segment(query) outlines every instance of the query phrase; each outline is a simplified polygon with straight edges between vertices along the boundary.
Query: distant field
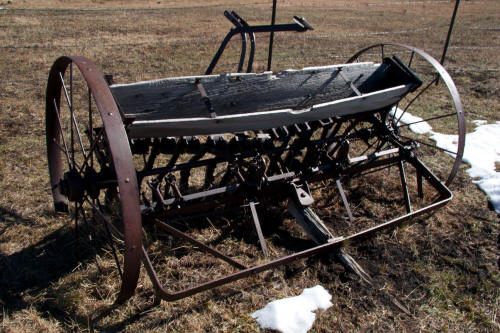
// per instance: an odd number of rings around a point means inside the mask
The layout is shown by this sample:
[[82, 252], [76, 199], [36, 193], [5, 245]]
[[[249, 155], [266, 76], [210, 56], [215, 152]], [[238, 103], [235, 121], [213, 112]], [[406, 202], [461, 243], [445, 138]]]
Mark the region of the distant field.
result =
[[[412, 225], [350, 247], [349, 251], [366, 268], [376, 282], [373, 288], [344, 273], [340, 265], [313, 260], [259, 275], [175, 302], [151, 306], [152, 294], [147, 276], [142, 271], [136, 297], [118, 309], [110, 307], [117, 282], [107, 278], [113, 269], [109, 254], [101, 253], [104, 274], [100, 274], [93, 258], [76, 238], [68, 216], [53, 214], [45, 147], [45, 92], [48, 72], [55, 59], [63, 55], [83, 55], [93, 60], [104, 73], [113, 74], [115, 82], [123, 83], [173, 76], [202, 74], [231, 25], [223, 16], [224, 9], [236, 10], [250, 24], [269, 24], [272, 0], [236, 1], [196, 0], [126, 1], [13, 0], [0, 2], [0, 242], [0, 281], [1, 331], [149, 331], [153, 332], [232, 331], [252, 332], [259, 329], [250, 314], [272, 300], [299, 294], [306, 287], [321, 284], [333, 295], [331, 308], [318, 314], [313, 330], [317, 332], [386, 331], [500, 331], [500, 276], [497, 264], [498, 215], [488, 209], [487, 197], [477, 189], [462, 167], [453, 186], [454, 200], [437, 213]], [[273, 71], [342, 63], [358, 50], [370, 44], [393, 41], [421, 47], [439, 60], [455, 1], [325, 1], [278, 1], [277, 23], [290, 23], [293, 15], [306, 17], [316, 30], [300, 34], [277, 34], [274, 45]], [[497, 0], [461, 2], [445, 65], [455, 81], [463, 102], [470, 132], [474, 127], [470, 120], [500, 121], [500, 8]], [[236, 71], [240, 44], [236, 37], [216, 68], [215, 73]], [[257, 52], [253, 70], [260, 72], [266, 69], [268, 36], [257, 36]], [[325, 204], [337, 193], [325, 193]]]

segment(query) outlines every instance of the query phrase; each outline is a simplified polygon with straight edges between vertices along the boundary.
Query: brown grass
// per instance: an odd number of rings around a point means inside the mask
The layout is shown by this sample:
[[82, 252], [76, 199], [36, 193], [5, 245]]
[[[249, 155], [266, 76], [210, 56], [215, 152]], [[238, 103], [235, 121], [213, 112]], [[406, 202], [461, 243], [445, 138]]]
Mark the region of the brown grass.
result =
[[[204, 71], [230, 25], [222, 16], [223, 9], [233, 9], [253, 24], [264, 24], [270, 20], [270, 1], [165, 1], [29, 1], [13, 0], [11, 5], [2, 0], [0, 15], [0, 269], [1, 332], [25, 331], [255, 331], [259, 328], [249, 314], [274, 299], [298, 294], [305, 288], [320, 283], [332, 293], [333, 307], [319, 314], [313, 329], [318, 332], [341, 331], [500, 331], [500, 277], [496, 263], [499, 255], [495, 240], [499, 230], [498, 217], [487, 208], [487, 198], [474, 186], [462, 167], [452, 188], [455, 196], [452, 202], [437, 213], [412, 225], [352, 246], [348, 250], [375, 279], [375, 288], [368, 287], [327, 258], [305, 261], [265, 273], [178, 301], [153, 307], [149, 280], [142, 271], [136, 297], [118, 309], [110, 306], [117, 288], [116, 271], [108, 253], [101, 252], [95, 261], [91, 248], [75, 237], [69, 217], [53, 214], [45, 155], [44, 98], [48, 69], [57, 57], [67, 54], [83, 55], [95, 61], [104, 73], [113, 73], [117, 82], [128, 82], [172, 76], [198, 74]], [[289, 22], [292, 15], [304, 16], [316, 27], [315, 31], [301, 35], [287, 34], [276, 36], [273, 70], [340, 63], [364, 46], [383, 41], [397, 41], [421, 47], [439, 59], [453, 3], [436, 1], [411, 2], [403, 1], [293, 1], [279, 2], [277, 22]], [[461, 6], [446, 63], [459, 89], [469, 119], [499, 120], [499, 36], [500, 15], [497, 1], [463, 1]], [[381, 217], [393, 206], [391, 192], [400, 193], [391, 177], [370, 177], [371, 187], [355, 180], [346, 191], [355, 202], [354, 215], [371, 224], [370, 211]], [[335, 190], [319, 189], [318, 215], [328, 221], [345, 221], [345, 215]], [[216, 72], [234, 71], [239, 45], [235, 41], [222, 57]], [[263, 71], [266, 65], [266, 38], [259, 38], [255, 71]], [[170, 253], [168, 259], [187, 270], [194, 266]], [[356, 226], [336, 222], [338, 230], [350, 231]], [[240, 242], [246, 252], [256, 251], [254, 243]], [[211, 238], [210, 227], [199, 231], [199, 237]], [[267, 213], [270, 221], [280, 215], [279, 211]], [[293, 222], [285, 217], [282, 223], [287, 226]], [[206, 261], [208, 270], [217, 267]]]

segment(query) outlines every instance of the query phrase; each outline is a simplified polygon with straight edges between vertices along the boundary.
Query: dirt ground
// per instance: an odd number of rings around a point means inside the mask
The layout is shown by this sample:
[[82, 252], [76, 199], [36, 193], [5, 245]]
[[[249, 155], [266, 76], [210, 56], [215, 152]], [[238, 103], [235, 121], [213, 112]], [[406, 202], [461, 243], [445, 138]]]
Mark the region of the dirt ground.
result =
[[[143, 269], [135, 296], [123, 306], [112, 306], [118, 283], [112, 255], [103, 248], [97, 255], [76, 236], [69, 215], [54, 214], [47, 167], [45, 141], [45, 90], [50, 66], [61, 55], [83, 55], [94, 61], [103, 73], [113, 74], [116, 82], [130, 82], [175, 76], [202, 74], [231, 25], [223, 16], [223, 10], [234, 9], [251, 24], [269, 24], [272, 1], [173, 0], [139, 1], [0, 0], [0, 303], [2, 307], [0, 331], [10, 332], [29, 331], [65, 332], [70, 331], [142, 331], [153, 332], [232, 331], [251, 332], [260, 330], [250, 314], [274, 299], [297, 295], [305, 288], [321, 283], [332, 295], [332, 308], [318, 312], [313, 332], [422, 331], [500, 332], [500, 275], [497, 263], [500, 253], [498, 246], [499, 216], [489, 208], [487, 197], [475, 186], [462, 165], [451, 189], [454, 195], [452, 202], [432, 215], [416, 219], [405, 227], [381, 234], [359, 244], [350, 244], [346, 250], [372, 275], [374, 285], [370, 286], [327, 257], [307, 259], [174, 302], [153, 305], [153, 295], [147, 275]], [[277, 23], [289, 23], [293, 15], [306, 17], [316, 30], [301, 34], [286, 33], [276, 36], [273, 63], [273, 71], [341, 63], [365, 46], [380, 42], [396, 41], [420, 47], [440, 59], [454, 1], [308, 1], [278, 1]], [[469, 133], [475, 127], [469, 120], [484, 119], [491, 123], [499, 121], [500, 13], [498, 0], [471, 1], [462, 0], [445, 65], [456, 83], [464, 105]], [[361, 209], [368, 198], [374, 211], [384, 212], [392, 199], [402, 199], [398, 187], [399, 174], [391, 174], [354, 181], [346, 191], [355, 204], [355, 214], [364, 221], [373, 218]], [[347, 220], [335, 188], [317, 190], [320, 195], [318, 214], [325, 220]], [[239, 43], [234, 42], [220, 60], [216, 73], [235, 72]], [[264, 72], [267, 62], [267, 37], [258, 36], [254, 71]], [[179, 271], [213, 266], [205, 256], [180, 261]], [[260, 218], [264, 221], [282, 220], [280, 228], [293, 222], [276, 206]], [[253, 251], [259, 248], [254, 239], [249, 241], [235, 235], [233, 240]], [[199, 237], [210, 237], [208, 228], [199, 227]], [[236, 225], [240, 216], [228, 216]], [[270, 227], [264, 231], [268, 236], [274, 230]], [[433, 163], [452, 163], [436, 159]]]

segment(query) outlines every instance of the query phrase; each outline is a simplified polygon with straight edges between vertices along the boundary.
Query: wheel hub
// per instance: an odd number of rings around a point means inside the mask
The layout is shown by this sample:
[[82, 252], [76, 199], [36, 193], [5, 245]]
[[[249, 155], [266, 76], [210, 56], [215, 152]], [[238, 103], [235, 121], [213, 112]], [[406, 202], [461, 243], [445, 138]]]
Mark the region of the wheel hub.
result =
[[64, 178], [60, 181], [59, 186], [60, 192], [64, 195], [71, 201], [80, 201], [83, 199], [85, 191], [85, 183], [84, 178], [74, 169], [72, 169], [64, 174]]

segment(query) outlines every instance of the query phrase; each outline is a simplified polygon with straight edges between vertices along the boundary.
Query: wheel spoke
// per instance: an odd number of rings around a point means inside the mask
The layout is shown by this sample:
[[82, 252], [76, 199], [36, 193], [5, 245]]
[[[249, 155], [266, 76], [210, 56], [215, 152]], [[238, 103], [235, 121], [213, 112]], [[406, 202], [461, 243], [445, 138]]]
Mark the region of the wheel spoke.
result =
[[59, 129], [64, 146], [64, 153], [66, 157], [69, 169], [73, 168], [72, 167], [70, 160], [67, 144], [65, 139], [59, 114], [59, 109], [57, 105], [57, 103], [55, 99], [53, 99], [53, 103], [58, 123]]
[[97, 267], [99, 273], [102, 273], [102, 270], [99, 264], [97, 257], [97, 252], [95, 240], [96, 238], [93, 227], [91, 227], [87, 220], [85, 212], [85, 210], [83, 207], [83, 203], [80, 207], [80, 211], [82, 215], [82, 220], [86, 227], [88, 232], [88, 238], [90, 245], [90, 246], [93, 250], [94, 254], [94, 259], [96, 263], [96, 267]]
[[78, 126], [78, 124], [74, 115], [74, 113], [72, 119], [75, 127], [78, 139], [83, 156], [87, 155], [86, 154], [85, 150], [81, 136]]
[[113, 256], [121, 279], [123, 280], [123, 275], [120, 263], [118, 258], [116, 249], [113, 243], [111, 232], [107, 221], [104, 222], [106, 233], [108, 237], [108, 242], [112, 250], [112, 254]]
[[[102, 137], [104, 133], [104, 127], [102, 127], [98, 135], [94, 141], [93, 141], [88, 153], [85, 157], [85, 158], [79, 171], [81, 175], [82, 172], [83, 174], [83, 170], [85, 166], [89, 167], [88, 163], [89, 157], [90, 159], [97, 145], [97, 143]], [[92, 137], [92, 133], [91, 132], [90, 137]]]
[[75, 212], [74, 216], [75, 226], [75, 230], [78, 235], [79, 228], [78, 224], [78, 220], [79, 202], [77, 201], [76, 200], [74, 206]]
[[411, 105], [425, 92], [427, 91], [429, 87], [431, 87], [433, 83], [438, 81], [439, 77], [440, 76], [437, 76], [427, 84], [427, 86], [422, 89], [408, 104], [405, 108], [404, 110], [397, 120], [396, 124], [398, 124], [403, 116]]
[[[61, 72], [59, 72], [59, 76], [62, 86], [65, 98], [68, 105], [70, 111], [72, 124], [71, 129], [71, 133], [72, 147], [73, 145], [73, 126], [74, 126], [77, 134], [81, 150], [82, 150], [83, 155], [85, 155], [85, 151], [82, 140], [78, 125], [76, 118], [74, 114], [73, 103], [72, 83], [71, 82], [70, 93], [68, 96], [68, 91], [66, 86]], [[70, 80], [72, 81], [72, 74], [70, 76]], [[71, 68], [70, 66], [70, 73], [72, 73], [71, 71], [72, 66]]]
[[[91, 91], [89, 86], [88, 88], [88, 104], [89, 124], [89, 130], [88, 128], [90, 135], [89, 134], [90, 141], [90, 145], [92, 148], [93, 144], [93, 135], [92, 137], [93, 129], [93, 121], [92, 106]], [[93, 168], [93, 155], [94, 154], [90, 153], [90, 167]]]
[[57, 142], [55, 138], [53, 138], [52, 141], [52, 143], [56, 145], [61, 151], [61, 152], [66, 153], [65, 149]]
[[455, 155], [457, 155], [457, 152], [453, 152], [449, 150], [442, 148], [436, 145], [432, 145], [430, 144], [417, 139], [416, 139], [401, 135], [399, 135], [400, 137], [417, 142], [424, 145], [428, 146], [432, 148], [438, 149], [444, 152], [449, 153]]
[[410, 70], [411, 69], [411, 65], [415, 54], [415, 51], [412, 51], [411, 54], [410, 59], [407, 66]]
[[[70, 94], [69, 100], [70, 116], [72, 120], [74, 116], [73, 104], [72, 102], [73, 96], [73, 69], [72, 62], [70, 62], [70, 90], [69, 94]], [[74, 166], [76, 165], [75, 162], [75, 157], [74, 140], [74, 136], [73, 121], [70, 121], [70, 129], [71, 136], [70, 134], [71, 146], [71, 158]]]
[[[123, 239], [123, 235], [108, 219], [101, 211], [101, 209], [94, 205], [91, 201], [86, 198], [87, 202], [92, 206], [94, 214], [95, 212], [102, 219], [105, 227], [108, 238], [109, 245], [110, 245], [115, 262], [121, 279], [123, 280], [123, 275], [121, 267], [116, 251], [114, 244], [113, 246], [112, 233], [113, 233], [119, 238]], [[98, 201], [98, 205], [101, 206], [101, 205]]]
[[61, 72], [59, 72], [59, 76], [62, 86], [65, 98], [68, 105], [70, 112], [72, 108], [72, 104], [70, 98], [68, 94], [67, 88], [65, 84], [64, 79]]
[[410, 123], [405, 124], [398, 126], [398, 128], [407, 127], [416, 124], [421, 123], [443, 118], [452, 116], [456, 116], [456, 113], [455, 112], [451, 113], [433, 117]]

